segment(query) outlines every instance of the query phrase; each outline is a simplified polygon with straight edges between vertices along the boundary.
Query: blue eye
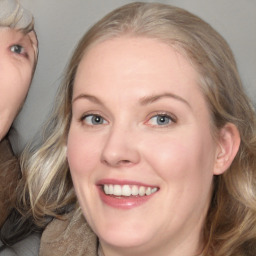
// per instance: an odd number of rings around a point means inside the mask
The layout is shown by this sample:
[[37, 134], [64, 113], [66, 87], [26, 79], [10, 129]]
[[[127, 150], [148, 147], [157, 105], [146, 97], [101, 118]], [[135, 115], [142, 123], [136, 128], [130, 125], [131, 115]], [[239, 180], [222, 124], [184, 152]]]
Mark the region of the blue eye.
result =
[[156, 115], [151, 118], [150, 117], [149, 123], [150, 125], [159, 126], [166, 126], [174, 122], [175, 122], [170, 116], [162, 114], [158, 114], [160, 115]]
[[11, 52], [19, 54], [24, 54], [25, 52], [25, 51], [24, 47], [23, 47], [19, 45], [12, 45], [10, 48]]
[[85, 115], [87, 116], [83, 117], [83, 120], [86, 124], [91, 125], [97, 125], [106, 124], [107, 122], [104, 118], [98, 115], [91, 114], [89, 115]]

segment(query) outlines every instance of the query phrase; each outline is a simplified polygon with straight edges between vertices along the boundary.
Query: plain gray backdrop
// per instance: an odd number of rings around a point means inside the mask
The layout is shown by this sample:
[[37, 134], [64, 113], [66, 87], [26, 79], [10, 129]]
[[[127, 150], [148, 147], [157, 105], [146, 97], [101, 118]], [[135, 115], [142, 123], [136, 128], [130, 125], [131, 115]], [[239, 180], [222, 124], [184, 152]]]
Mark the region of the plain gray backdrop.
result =
[[[14, 148], [15, 152], [20, 152], [28, 141], [35, 135], [46, 118], [52, 106], [57, 88], [61, 81], [67, 63], [78, 41], [89, 27], [110, 11], [124, 4], [135, 1], [121, 0], [20, 0], [22, 4], [34, 14], [37, 34], [39, 41], [39, 60], [34, 79], [26, 102], [21, 112], [14, 123], [14, 129], [11, 133], [11, 141]], [[242, 80], [251, 99], [256, 103], [256, 0], [162, 0], [157, 2], [171, 4], [185, 9], [199, 16], [212, 25], [228, 42], [235, 55]]]

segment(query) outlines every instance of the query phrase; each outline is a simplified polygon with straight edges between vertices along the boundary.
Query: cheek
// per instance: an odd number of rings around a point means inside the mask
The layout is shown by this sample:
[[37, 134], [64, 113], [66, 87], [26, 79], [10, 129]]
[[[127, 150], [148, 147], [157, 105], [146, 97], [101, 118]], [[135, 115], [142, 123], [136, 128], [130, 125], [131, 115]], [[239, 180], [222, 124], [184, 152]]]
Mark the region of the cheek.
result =
[[23, 97], [24, 98], [28, 92], [28, 90], [29, 90], [32, 78], [32, 68], [31, 66], [27, 66], [27, 67], [21, 70], [20, 77], [20, 82], [19, 89], [20, 93]]
[[71, 126], [68, 138], [67, 147], [67, 156], [70, 169], [72, 176], [78, 176], [80, 177], [89, 175], [91, 170], [93, 170], [94, 166], [96, 165], [99, 158], [99, 153], [100, 147], [97, 142], [98, 140], [91, 136], [87, 137], [82, 134], [78, 131], [76, 132]]
[[[158, 140], [158, 146], [152, 147], [148, 144], [147, 152], [145, 148], [147, 162], [163, 182], [161, 188], [164, 193], [166, 202], [166, 212], [173, 211], [177, 211], [178, 218], [187, 218], [187, 214], [194, 214], [198, 212], [199, 216], [207, 207], [210, 200], [213, 175], [214, 158], [210, 151], [211, 146], [194, 133], [194, 137], [186, 137], [184, 133], [184, 136], [172, 138], [167, 138], [164, 140]], [[172, 209], [175, 204], [175, 210]]]
[[175, 136], [165, 136], [161, 137], [159, 136], [157, 140], [148, 139], [148, 143], [144, 147], [145, 157], [150, 166], [165, 180], [169, 182], [190, 182], [193, 180], [202, 180], [211, 178], [214, 165], [214, 146], [210, 136], [205, 136], [197, 132], [191, 133], [182, 132], [181, 134], [175, 134]]
[[85, 136], [81, 129], [77, 129], [71, 125], [68, 137], [67, 146], [67, 158], [75, 190], [82, 209], [83, 213], [88, 219], [89, 222], [92, 223], [90, 220], [90, 214], [86, 213], [92, 211], [91, 208], [96, 203], [91, 201], [96, 197], [96, 192], [94, 182], [94, 176], [97, 163], [99, 158], [98, 155], [99, 146], [92, 136]]
[[17, 68], [18, 67], [9, 66], [9, 68], [5, 69], [7, 73], [1, 72], [1, 78], [0, 76], [1, 84], [1, 94], [5, 94], [6, 103], [12, 105], [14, 109], [14, 107], [19, 108], [23, 102], [28, 92], [30, 86], [32, 75], [32, 70], [29, 65], [25, 65], [25, 67]]

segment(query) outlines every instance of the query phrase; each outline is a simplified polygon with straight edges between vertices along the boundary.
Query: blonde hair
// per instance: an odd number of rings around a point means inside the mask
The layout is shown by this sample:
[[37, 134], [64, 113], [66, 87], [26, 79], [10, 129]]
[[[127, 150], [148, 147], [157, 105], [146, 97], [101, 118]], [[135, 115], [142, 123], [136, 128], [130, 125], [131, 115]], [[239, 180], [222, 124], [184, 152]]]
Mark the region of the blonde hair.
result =
[[24, 31], [24, 33], [27, 33], [34, 29], [34, 19], [31, 13], [27, 10], [22, 7], [19, 0], [1, 0], [0, 5], [1, 12], [0, 13], [0, 26], [3, 26]]
[[256, 239], [256, 141], [255, 133], [256, 129], [255, 113], [245, 93], [241, 83], [233, 55], [227, 43], [211, 26], [192, 14], [182, 9], [167, 5], [152, 3], [131, 3], [113, 11], [93, 26], [84, 36], [79, 43], [68, 66], [63, 83], [58, 92], [54, 109], [44, 131], [38, 146], [30, 146], [24, 152], [22, 160], [23, 180], [18, 190], [20, 195], [18, 208], [26, 216], [32, 214], [38, 226], [45, 227], [52, 217], [59, 218], [76, 207], [77, 202], [66, 158], [66, 140], [72, 115], [71, 104], [73, 85], [77, 69], [84, 54], [95, 43], [123, 35], [155, 38], [164, 42], [175, 48], [189, 59], [200, 75], [199, 84], [210, 109], [212, 117], [213, 132], [217, 136], [219, 129], [228, 122], [232, 123], [238, 128], [241, 138], [241, 143], [239, 151], [228, 171], [223, 175], [214, 177], [214, 190], [203, 232], [204, 232], [205, 246], [202, 255], [229, 256], [256, 255], [256, 250], [254, 246]]

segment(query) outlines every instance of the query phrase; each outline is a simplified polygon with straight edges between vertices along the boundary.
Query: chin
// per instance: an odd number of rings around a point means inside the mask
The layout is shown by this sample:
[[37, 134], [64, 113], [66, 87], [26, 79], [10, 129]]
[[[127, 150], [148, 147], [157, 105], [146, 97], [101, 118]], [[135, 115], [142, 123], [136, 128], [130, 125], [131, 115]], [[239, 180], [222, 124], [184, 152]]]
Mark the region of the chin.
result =
[[125, 223], [129, 225], [110, 225], [110, 228], [102, 228], [102, 227], [98, 230], [96, 232], [100, 240], [107, 244], [111, 245], [110, 246], [126, 248], [127, 247], [131, 248], [132, 247], [139, 247], [144, 244], [151, 241], [153, 232], [147, 231], [141, 227], [130, 225], [129, 223]]

